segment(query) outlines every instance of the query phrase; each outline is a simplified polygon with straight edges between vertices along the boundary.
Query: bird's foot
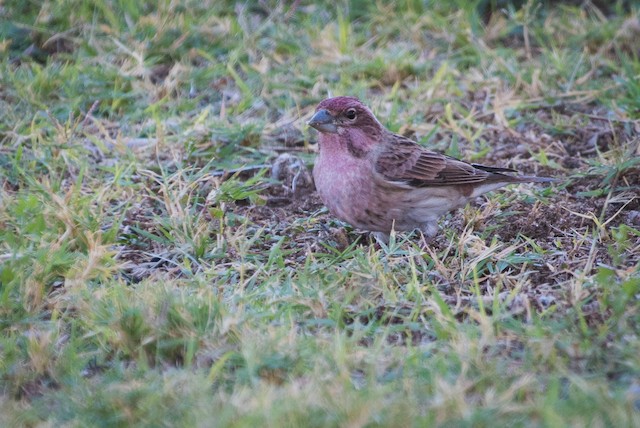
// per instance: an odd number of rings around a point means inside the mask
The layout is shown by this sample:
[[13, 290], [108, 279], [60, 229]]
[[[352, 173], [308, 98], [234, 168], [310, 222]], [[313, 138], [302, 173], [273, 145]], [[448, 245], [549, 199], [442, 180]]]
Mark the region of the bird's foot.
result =
[[371, 232], [371, 235], [380, 246], [387, 246], [389, 242], [389, 235], [384, 233], [385, 232]]

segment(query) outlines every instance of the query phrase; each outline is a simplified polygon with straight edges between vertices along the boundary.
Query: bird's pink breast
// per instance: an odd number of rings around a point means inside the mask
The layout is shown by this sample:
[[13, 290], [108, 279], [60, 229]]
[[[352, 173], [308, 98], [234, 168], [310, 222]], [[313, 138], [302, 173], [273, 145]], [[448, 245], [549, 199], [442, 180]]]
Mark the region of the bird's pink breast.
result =
[[371, 180], [370, 160], [365, 156], [358, 158], [353, 156], [349, 153], [345, 143], [341, 141], [338, 135], [320, 135], [320, 152], [316, 160], [313, 173], [317, 190], [321, 198], [332, 214], [340, 219], [358, 227], [366, 227], [362, 222], [362, 214], [368, 206], [372, 199], [373, 184]]

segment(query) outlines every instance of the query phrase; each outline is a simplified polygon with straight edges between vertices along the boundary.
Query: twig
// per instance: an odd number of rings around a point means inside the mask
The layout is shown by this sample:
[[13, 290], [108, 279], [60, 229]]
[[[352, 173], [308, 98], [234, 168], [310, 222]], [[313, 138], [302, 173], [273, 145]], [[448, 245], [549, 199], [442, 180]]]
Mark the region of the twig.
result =
[[211, 173], [212, 176], [217, 177], [223, 177], [227, 175], [232, 175], [234, 174], [262, 170], [271, 166], [263, 163], [262, 165], [252, 165], [239, 168], [232, 169], [226, 170], [218, 170]]

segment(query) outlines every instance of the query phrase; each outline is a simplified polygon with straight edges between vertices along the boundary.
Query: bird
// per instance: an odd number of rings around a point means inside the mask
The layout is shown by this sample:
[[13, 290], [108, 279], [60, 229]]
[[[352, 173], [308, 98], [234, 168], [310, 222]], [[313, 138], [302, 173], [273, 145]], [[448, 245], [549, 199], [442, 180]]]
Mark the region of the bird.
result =
[[392, 232], [421, 231], [427, 242], [438, 234], [438, 219], [446, 213], [462, 206], [478, 196], [509, 184], [524, 183], [549, 183], [556, 179], [547, 177], [517, 175], [515, 170], [466, 162], [428, 149], [408, 138], [390, 131], [381, 124], [369, 108], [356, 97], [340, 96], [321, 100], [307, 124], [319, 131], [319, 152], [313, 168], [313, 177], [319, 197], [332, 215], [356, 228], [371, 232], [378, 242], [387, 243]]

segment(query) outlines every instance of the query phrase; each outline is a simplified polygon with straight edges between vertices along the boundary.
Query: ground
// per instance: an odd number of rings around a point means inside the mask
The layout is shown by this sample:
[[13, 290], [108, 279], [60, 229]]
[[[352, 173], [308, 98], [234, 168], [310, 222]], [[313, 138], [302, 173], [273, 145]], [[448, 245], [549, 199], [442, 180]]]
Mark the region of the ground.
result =
[[[133, 2], [76, 0], [67, 2], [12, 2], [0, 8], [0, 324], [0, 426], [540, 426], [640, 426], [640, 88], [639, 11], [633, 2], [434, 1], [364, 2]], [[426, 245], [419, 234], [395, 234], [386, 246], [330, 216], [316, 194], [310, 173], [317, 150], [317, 134], [305, 124], [319, 101], [331, 95], [358, 95], [387, 127], [435, 150], [472, 162], [517, 169], [523, 173], [557, 178], [556, 183], [513, 185], [481, 197], [441, 219], [438, 236]]]

